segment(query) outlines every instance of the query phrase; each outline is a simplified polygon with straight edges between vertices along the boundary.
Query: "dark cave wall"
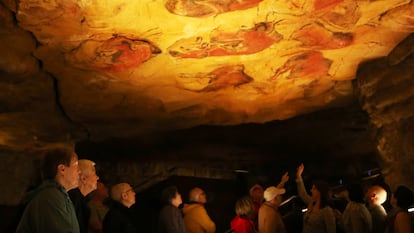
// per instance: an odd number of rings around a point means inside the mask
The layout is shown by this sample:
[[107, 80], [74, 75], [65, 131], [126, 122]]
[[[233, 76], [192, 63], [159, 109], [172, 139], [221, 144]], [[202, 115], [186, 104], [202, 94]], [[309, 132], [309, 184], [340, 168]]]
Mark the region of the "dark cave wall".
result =
[[356, 80], [357, 92], [362, 108], [369, 114], [371, 125], [371, 131], [377, 145], [378, 155], [378, 160], [387, 183], [393, 188], [400, 184], [404, 184], [414, 189], [414, 145], [414, 41], [414, 34], [411, 34], [392, 51], [389, 56], [364, 63], [359, 67]]

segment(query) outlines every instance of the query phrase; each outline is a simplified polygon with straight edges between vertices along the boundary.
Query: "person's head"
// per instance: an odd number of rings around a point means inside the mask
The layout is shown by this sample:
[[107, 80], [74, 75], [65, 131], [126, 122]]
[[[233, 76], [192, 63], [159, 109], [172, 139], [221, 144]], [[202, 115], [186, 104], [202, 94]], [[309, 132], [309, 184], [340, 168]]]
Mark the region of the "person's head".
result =
[[96, 173], [95, 164], [93, 161], [85, 159], [81, 159], [79, 160], [78, 161], [78, 166], [80, 171], [79, 180], [79, 188], [82, 194], [85, 196], [97, 188], [97, 181], [99, 178]]
[[238, 216], [246, 218], [251, 218], [252, 214], [254, 210], [253, 203], [251, 197], [242, 197], [236, 201], [235, 208], [235, 212]]
[[364, 197], [363, 189], [361, 185], [356, 183], [352, 183], [352, 184], [347, 185], [347, 187], [349, 198], [352, 201], [360, 203], [364, 203], [364, 200], [363, 195]]
[[178, 207], [182, 204], [182, 200], [181, 195], [178, 191], [178, 190], [176, 186], [170, 186], [163, 189], [163, 191], [161, 193], [161, 200], [166, 204], [170, 204], [176, 207]]
[[266, 202], [270, 202], [275, 204], [278, 205], [282, 202], [281, 195], [285, 193], [287, 191], [283, 188], [278, 188], [274, 186], [271, 186], [267, 188], [266, 189], [264, 192], [264, 198]]
[[135, 204], [135, 196], [136, 194], [132, 187], [127, 183], [119, 183], [112, 186], [111, 189], [110, 195], [112, 200], [113, 200], [120, 203], [128, 208]]
[[53, 179], [61, 185], [68, 191], [78, 187], [79, 179], [78, 157], [74, 150], [68, 147], [58, 147], [50, 149], [45, 152], [43, 166], [43, 175], [44, 179]]
[[379, 205], [383, 204], [386, 200], [387, 198], [387, 194], [386, 190], [382, 187], [378, 185], [374, 185], [369, 188], [368, 189], [366, 193], [365, 198], [369, 205]]
[[314, 200], [319, 200], [320, 206], [320, 207], [324, 207], [328, 205], [329, 195], [329, 184], [324, 181], [319, 180], [315, 180], [313, 183], [311, 190], [312, 198]]
[[262, 202], [264, 197], [263, 198], [264, 192], [264, 190], [262, 186], [258, 184], [256, 184], [252, 186], [249, 191], [249, 194], [251, 198], [254, 202]]
[[196, 187], [192, 189], [191, 189], [189, 193], [189, 201], [191, 202], [195, 202], [203, 204], [205, 204], [207, 201], [205, 192], [200, 188]]
[[393, 207], [399, 207], [406, 210], [413, 204], [414, 204], [414, 195], [412, 189], [411, 191], [408, 187], [401, 185], [397, 187], [391, 198], [391, 203]]

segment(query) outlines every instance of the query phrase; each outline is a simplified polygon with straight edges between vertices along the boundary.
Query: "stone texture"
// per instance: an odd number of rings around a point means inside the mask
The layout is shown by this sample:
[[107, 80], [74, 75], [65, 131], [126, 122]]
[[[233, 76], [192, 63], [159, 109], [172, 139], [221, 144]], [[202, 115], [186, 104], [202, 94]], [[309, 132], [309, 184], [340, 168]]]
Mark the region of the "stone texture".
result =
[[387, 182], [393, 187], [399, 184], [405, 184], [414, 187], [412, 171], [414, 168], [413, 157], [414, 147], [413, 143], [414, 136], [413, 132], [414, 114], [414, 75], [413, 71], [414, 63], [414, 34], [411, 34], [394, 49], [388, 57], [378, 59], [365, 63], [358, 68], [357, 79], [358, 91], [363, 109], [369, 114], [374, 130], [373, 131], [378, 144], [377, 148], [380, 156], [380, 163]]

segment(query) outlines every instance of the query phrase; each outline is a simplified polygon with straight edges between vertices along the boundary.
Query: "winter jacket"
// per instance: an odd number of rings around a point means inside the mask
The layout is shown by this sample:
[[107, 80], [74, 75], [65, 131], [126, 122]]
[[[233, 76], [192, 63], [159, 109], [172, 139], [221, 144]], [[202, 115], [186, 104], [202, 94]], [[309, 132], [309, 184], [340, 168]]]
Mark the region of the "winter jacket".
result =
[[215, 223], [211, 220], [205, 208], [202, 204], [196, 203], [191, 203], [189, 204], [185, 204], [183, 210], [185, 226], [186, 226], [187, 233], [214, 233], [216, 229]]

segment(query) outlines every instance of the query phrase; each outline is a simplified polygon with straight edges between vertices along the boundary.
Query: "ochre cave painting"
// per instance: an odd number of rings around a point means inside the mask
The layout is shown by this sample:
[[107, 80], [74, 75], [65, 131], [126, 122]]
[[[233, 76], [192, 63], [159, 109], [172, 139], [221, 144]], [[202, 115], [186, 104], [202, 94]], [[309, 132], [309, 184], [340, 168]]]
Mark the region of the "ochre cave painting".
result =
[[315, 49], [325, 50], [332, 49], [338, 49], [346, 47], [352, 44], [354, 38], [352, 33], [332, 32], [328, 30], [320, 24], [310, 24], [306, 25], [297, 31], [292, 34], [291, 39], [300, 41], [304, 47]]
[[202, 37], [187, 38], [179, 40], [167, 49], [171, 56], [183, 58], [203, 58], [213, 56], [243, 55], [256, 53], [261, 51], [278, 42], [283, 38], [282, 35], [275, 31], [274, 24], [272, 23], [267, 23], [263, 22], [255, 25], [255, 27], [248, 29], [243, 29], [234, 33], [219, 31], [221, 30], [214, 30], [210, 36], [209, 41], [204, 41]]
[[[334, 0], [330, 1], [326, 1], [326, 3], [331, 2], [331, 4], [322, 8], [320, 4], [317, 5], [315, 1], [315, 11], [316, 9], [315, 16], [318, 22], [322, 22], [326, 25], [330, 25], [336, 28], [342, 29], [343, 31], [350, 30], [353, 28], [361, 17], [361, 13], [359, 10], [358, 3], [353, 0]], [[321, 2], [325, 2], [325, 0], [321, 0]]]
[[222, 13], [246, 9], [250, 8], [255, 7], [264, 0], [167, 0], [165, 4], [166, 9], [173, 14], [182, 16], [195, 17], [204, 17], [212, 15], [216, 15]]
[[284, 65], [277, 69], [273, 76], [268, 79], [271, 81], [281, 77], [286, 77], [284, 78], [289, 79], [302, 78], [300, 79], [309, 78], [316, 79], [326, 77], [329, 75], [328, 72], [332, 62], [331, 60], [324, 58], [322, 53], [318, 51], [307, 51], [299, 55], [294, 56], [288, 59], [284, 64]]
[[244, 73], [244, 65], [239, 64], [237, 65], [232, 65], [220, 67], [208, 73], [186, 74], [180, 74], [181, 78], [186, 79], [190, 78], [195, 79], [199, 78], [203, 79], [207, 77], [210, 79], [206, 86], [199, 90], [194, 90], [192, 91], [205, 92], [209, 92], [227, 88], [230, 87], [237, 87], [243, 84], [249, 83], [254, 79]]
[[341, 3], [345, 1], [343, 0], [315, 0], [313, 4], [313, 5], [315, 11], [324, 10], [332, 8]]
[[82, 43], [78, 48], [74, 50], [65, 57], [68, 62], [79, 68], [90, 69], [107, 72], [117, 72], [139, 67], [144, 62], [152, 58], [156, 54], [161, 53], [161, 50], [149, 42], [148, 41], [132, 39], [121, 36], [118, 36], [104, 41], [88, 40]]

